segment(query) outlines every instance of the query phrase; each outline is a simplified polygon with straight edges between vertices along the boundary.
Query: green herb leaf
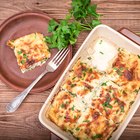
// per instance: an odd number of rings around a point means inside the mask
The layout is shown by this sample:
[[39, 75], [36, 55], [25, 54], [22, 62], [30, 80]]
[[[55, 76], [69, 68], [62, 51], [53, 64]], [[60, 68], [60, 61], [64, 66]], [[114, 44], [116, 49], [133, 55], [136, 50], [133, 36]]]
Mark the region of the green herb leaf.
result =
[[74, 98], [76, 95], [76, 94], [69, 91], [67, 92], [72, 95]]
[[75, 84], [71, 84], [71, 87], [75, 87], [77, 85]]
[[[89, 73], [92, 73], [93, 71], [91, 67], [89, 70]], [[93, 75], [92, 74], [92, 76], [93, 76]]]
[[[76, 44], [77, 40], [78, 37], [82, 30], [83, 31], [92, 30], [94, 27], [100, 24], [99, 18], [100, 16], [96, 11], [97, 5], [93, 5], [91, 4], [91, 0], [72, 0], [70, 12], [66, 15], [65, 19], [60, 21], [59, 23], [57, 22], [53, 19], [49, 21], [48, 30], [51, 34], [48, 36], [44, 37], [45, 40], [48, 44], [49, 48], [57, 48], [60, 50], [69, 46], [69, 45], [73, 45], [72, 46]], [[74, 20], [71, 20], [72, 19]]]
[[74, 130], [79, 131], [81, 129], [78, 127]]
[[61, 108], [65, 108], [65, 104], [61, 104]]
[[21, 60], [21, 64], [25, 64], [25, 60]]
[[102, 105], [105, 107], [112, 109], [112, 105], [110, 105], [108, 101], [104, 102]]
[[73, 77], [72, 80], [73, 80], [77, 77]]
[[73, 111], [74, 111], [75, 106], [73, 105], [74, 106], [70, 109]]
[[99, 44], [102, 44], [103, 40], [100, 40]]
[[121, 108], [121, 112], [124, 112], [124, 106], [122, 105], [119, 107]]
[[105, 53], [101, 52], [99, 53], [103, 54]]
[[48, 31], [51, 32], [55, 30], [55, 29], [58, 25], [58, 23], [53, 19], [49, 21]]
[[116, 115], [119, 111], [120, 110], [116, 110]]
[[22, 51], [21, 50], [16, 53], [21, 54], [22, 54]]
[[97, 134], [93, 136], [93, 139], [97, 139], [102, 137], [102, 134]]
[[91, 122], [89, 120], [85, 120], [82, 122]]
[[131, 101], [130, 104], [131, 105], [135, 102], [133, 101]]
[[139, 92], [139, 89], [135, 89], [134, 92], [137, 93]]
[[140, 59], [140, 55], [137, 55], [139, 59]]
[[124, 67], [120, 68], [115, 67], [113, 68], [120, 77], [121, 75], [122, 77], [123, 73], [124, 68], [122, 68]]
[[105, 82], [100, 85], [102, 86], [107, 86], [107, 82]]
[[74, 115], [74, 119], [77, 119], [76, 115], [75, 117]]
[[23, 54], [23, 58], [26, 58], [27, 60], [27, 55], [25, 54]]
[[90, 60], [93, 58], [89, 57], [86, 59]]
[[100, 25], [102, 23], [98, 20], [92, 20], [92, 26], [95, 27], [98, 25]]

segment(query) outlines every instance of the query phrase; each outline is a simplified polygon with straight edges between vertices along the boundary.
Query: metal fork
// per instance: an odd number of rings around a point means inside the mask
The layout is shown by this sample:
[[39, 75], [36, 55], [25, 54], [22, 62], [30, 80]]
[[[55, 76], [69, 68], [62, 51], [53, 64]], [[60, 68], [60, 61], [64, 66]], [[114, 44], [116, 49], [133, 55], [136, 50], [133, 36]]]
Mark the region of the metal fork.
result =
[[31, 90], [42, 77], [49, 72], [54, 72], [59, 66], [63, 61], [69, 52], [69, 48], [65, 48], [67, 49], [63, 49], [59, 51], [58, 52], [52, 59], [48, 64], [46, 67], [45, 71], [39, 75], [37, 79], [36, 79], [22, 92], [7, 105], [6, 110], [8, 112], [12, 112], [16, 111], [23, 101], [28, 94]]

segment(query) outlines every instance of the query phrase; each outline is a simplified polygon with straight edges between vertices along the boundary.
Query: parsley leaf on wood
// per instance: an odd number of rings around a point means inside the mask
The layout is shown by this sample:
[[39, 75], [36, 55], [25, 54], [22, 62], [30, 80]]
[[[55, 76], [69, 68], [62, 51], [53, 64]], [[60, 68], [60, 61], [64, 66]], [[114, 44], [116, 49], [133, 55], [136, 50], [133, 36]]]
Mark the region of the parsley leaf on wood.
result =
[[97, 5], [91, 5], [91, 1], [89, 0], [72, 0], [71, 6], [72, 6], [68, 15], [66, 15], [65, 19], [61, 20], [59, 21], [61, 22], [57, 22], [53, 19], [49, 21], [48, 30], [51, 34], [50, 36], [46, 36], [45, 39], [49, 46], [49, 48], [57, 48], [60, 50], [64, 48], [68, 47], [68, 45], [75, 45], [78, 37], [81, 31], [90, 30], [91, 30], [96, 26], [100, 24], [100, 20], [99, 19], [100, 15], [96, 12]]
[[74, 45], [76, 43], [78, 35], [80, 34], [81, 29], [81, 25], [77, 22], [72, 22], [74, 23], [69, 22], [66, 20], [61, 20], [60, 23], [54, 24], [52, 28], [50, 27], [52, 24], [52, 23], [56, 23], [52, 20], [50, 20], [49, 25], [49, 31], [53, 32], [51, 36], [46, 36], [45, 39], [48, 44], [49, 44], [49, 48], [58, 48], [60, 50], [66, 47], [70, 44], [70, 45]]

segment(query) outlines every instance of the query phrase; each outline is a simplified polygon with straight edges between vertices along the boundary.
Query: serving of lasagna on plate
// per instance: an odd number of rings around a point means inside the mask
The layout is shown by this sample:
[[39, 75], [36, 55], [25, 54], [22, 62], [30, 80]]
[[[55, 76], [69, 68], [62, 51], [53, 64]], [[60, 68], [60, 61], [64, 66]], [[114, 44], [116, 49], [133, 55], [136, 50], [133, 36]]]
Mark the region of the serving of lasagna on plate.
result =
[[[105, 40], [99, 39], [95, 45], [92, 55], [81, 57], [78, 59], [66, 77], [58, 92], [54, 97], [49, 108], [46, 112], [46, 117], [48, 118], [63, 130], [71, 133], [76, 139], [85, 140], [106, 140], [111, 137], [111, 134], [116, 130], [119, 125], [125, 118], [131, 106], [134, 102], [140, 88], [140, 60], [139, 55], [133, 54], [122, 48], [109, 47]], [[113, 52], [110, 54], [107, 52]]]
[[40, 66], [45, 63], [48, 58], [50, 58], [51, 54], [50, 55], [49, 49], [46, 43], [45, 43], [43, 34], [39, 33], [32, 33], [28, 35], [26, 35], [24, 36], [14, 40], [9, 40], [7, 43], [7, 45], [13, 49], [17, 60], [17, 62], [20, 68], [22, 73], [23, 73], [29, 70], [33, 69], [37, 66]]

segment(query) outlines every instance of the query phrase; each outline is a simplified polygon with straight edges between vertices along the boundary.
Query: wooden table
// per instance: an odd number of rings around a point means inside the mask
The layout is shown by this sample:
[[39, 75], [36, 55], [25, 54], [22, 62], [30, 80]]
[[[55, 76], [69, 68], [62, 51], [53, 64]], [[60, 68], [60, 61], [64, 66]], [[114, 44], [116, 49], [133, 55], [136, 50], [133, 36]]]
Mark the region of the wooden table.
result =
[[[38, 119], [38, 115], [41, 108], [43, 104], [49, 95], [52, 89], [50, 89], [41, 93], [30, 94], [19, 109], [19, 110], [14, 113], [10, 114], [6, 113], [5, 108], [8, 103], [16, 96], [20, 93], [8, 87], [0, 80], [0, 140], [10, 140], [27, 139], [42, 140], [57, 139], [52, 135], [51, 135], [50, 131], [44, 128], [40, 123]], [[116, 30], [120, 29], [122, 27], [126, 27], [138, 34], [140, 34], [140, 0], [93, 0], [92, 2], [98, 3], [98, 12], [103, 14], [102, 19], [102, 23], [106, 24], [110, 26]], [[68, 11], [71, 1], [69, 0], [0, 0], [0, 24], [6, 19], [11, 16], [19, 12], [27, 10], [40, 10], [46, 12], [50, 16], [57, 19], [63, 19]], [[122, 135], [120, 139], [123, 140], [140, 140], [140, 106]], [[77, 43], [74, 49], [73, 54], [74, 55], [88, 34], [90, 32], [85, 32], [80, 35]]]

